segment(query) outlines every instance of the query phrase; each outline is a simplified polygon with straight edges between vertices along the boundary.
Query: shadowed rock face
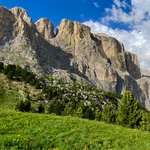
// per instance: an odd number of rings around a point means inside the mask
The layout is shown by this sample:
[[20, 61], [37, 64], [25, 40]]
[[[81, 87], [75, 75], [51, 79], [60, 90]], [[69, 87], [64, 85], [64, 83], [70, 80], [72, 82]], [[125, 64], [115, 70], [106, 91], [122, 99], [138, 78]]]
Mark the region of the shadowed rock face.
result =
[[[10, 10], [10, 11], [0, 5], [0, 61], [7, 63], [11, 63], [18, 64], [24, 67], [31, 69], [34, 73], [50, 74], [64, 79], [69, 80], [84, 82], [91, 84], [95, 86], [121, 94], [124, 90], [129, 89], [134, 90], [134, 95], [138, 98], [142, 106], [147, 107], [145, 108], [150, 109], [149, 96], [147, 82], [143, 83], [139, 66], [138, 60], [136, 55], [125, 51], [123, 44], [118, 41], [114, 38], [103, 34], [95, 34], [91, 33], [90, 28], [78, 22], [74, 22], [67, 20], [63, 19], [54, 35], [54, 27], [52, 23], [47, 19], [43, 18], [39, 20], [34, 24], [30, 18], [25, 10], [17, 7]], [[146, 87], [147, 92], [143, 91]], [[138, 82], [135, 80], [138, 79]]]

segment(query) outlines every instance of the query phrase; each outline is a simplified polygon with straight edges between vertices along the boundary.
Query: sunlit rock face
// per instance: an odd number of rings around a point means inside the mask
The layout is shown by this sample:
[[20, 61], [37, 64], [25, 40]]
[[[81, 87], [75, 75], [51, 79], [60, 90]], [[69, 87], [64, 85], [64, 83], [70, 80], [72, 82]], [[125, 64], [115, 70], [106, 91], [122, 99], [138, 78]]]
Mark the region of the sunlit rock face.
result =
[[50, 20], [46, 18], [42, 18], [40, 19], [35, 23], [38, 31], [40, 32], [38, 33], [41, 33], [46, 40], [49, 41], [50, 41], [50, 39], [54, 37], [54, 27], [52, 23], [51, 21], [50, 23]]
[[149, 82], [148, 78], [141, 77], [141, 73], [137, 57], [136, 55], [125, 51], [123, 44], [116, 39], [107, 35], [101, 33], [97, 34], [92, 34], [90, 28], [78, 22], [63, 19], [58, 27], [54, 33], [54, 26], [48, 19], [44, 18], [39, 19], [36, 23], [33, 23], [27, 12], [22, 8], [16, 7], [10, 10], [9, 10], [2, 6], [0, 6], [0, 61], [7, 63], [11, 63], [20, 65], [20, 66], [28, 68], [34, 72], [38, 74], [48, 74], [53, 75], [66, 80], [84, 82], [116, 93], [121, 94], [127, 89], [131, 89], [136, 97], [138, 98], [141, 105], [145, 108], [150, 109], [149, 95]]

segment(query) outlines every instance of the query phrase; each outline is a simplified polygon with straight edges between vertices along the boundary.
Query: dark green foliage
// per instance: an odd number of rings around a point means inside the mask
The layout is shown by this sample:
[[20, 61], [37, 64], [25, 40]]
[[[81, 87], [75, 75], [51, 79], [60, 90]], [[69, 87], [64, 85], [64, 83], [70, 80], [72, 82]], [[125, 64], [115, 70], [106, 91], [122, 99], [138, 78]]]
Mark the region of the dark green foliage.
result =
[[139, 128], [140, 126], [140, 129], [150, 131], [150, 112], [146, 111], [142, 111], [141, 119], [140, 124]]
[[16, 65], [13, 65], [9, 64], [5, 66], [4, 69], [4, 74], [6, 74], [8, 79], [13, 79], [15, 75], [16, 69]]
[[30, 93], [27, 93], [26, 98], [26, 100], [31, 100], [31, 98], [29, 94]]
[[9, 79], [13, 79], [14, 75], [14, 72], [13, 71], [9, 71], [7, 74], [7, 78]]
[[24, 101], [21, 101], [17, 104], [15, 109], [23, 112], [29, 112], [31, 109], [31, 102], [28, 100]]
[[28, 83], [32, 83], [35, 79], [35, 77], [33, 73], [27, 72], [25, 78], [25, 82]]
[[3, 97], [5, 93], [6, 92], [4, 88], [0, 85], [0, 98], [4, 98]]
[[31, 79], [33, 80], [29, 83], [33, 86], [35, 86], [36, 83], [36, 79]]
[[32, 80], [33, 79], [29, 76], [26, 76], [25, 81], [26, 83], [30, 83]]
[[17, 65], [16, 67], [15, 74], [16, 77], [20, 77], [21, 76], [22, 68], [21, 67]]
[[9, 64], [4, 66], [2, 62], [0, 64], [0, 70], [3, 69], [4, 74], [6, 74], [8, 79], [13, 79], [18, 81], [22, 80], [25, 81], [25, 82], [35, 86], [37, 89], [41, 88], [41, 83], [45, 81], [41, 81], [41, 80], [36, 78], [35, 74], [34, 74], [31, 72], [29, 72], [25, 69], [23, 69], [19, 66]]
[[123, 95], [123, 96], [120, 103], [119, 102], [118, 110], [117, 123], [120, 125], [127, 127], [134, 128], [132, 127], [137, 127], [139, 125], [140, 117], [140, 111], [138, 103], [138, 100], [134, 98], [132, 93], [130, 91], [126, 91]]
[[39, 80], [37, 78], [35, 81], [35, 88], [37, 89], [41, 89], [41, 84]]
[[115, 123], [116, 122], [117, 110], [115, 109], [117, 109], [115, 105], [110, 104], [106, 104], [104, 107], [104, 108], [101, 114], [101, 120], [106, 122], [109, 123]]
[[26, 77], [27, 77], [28, 73], [26, 69], [22, 69], [21, 74], [22, 79], [25, 81]]
[[4, 66], [3, 62], [0, 62], [0, 72], [3, 72], [4, 68]]
[[56, 101], [52, 100], [52, 102], [51, 100], [48, 108], [48, 113], [51, 113], [49, 114], [54, 113], [57, 115], [61, 115], [64, 110], [65, 106], [63, 102], [60, 100], [54, 100]]
[[14, 75], [16, 80], [18, 81], [22, 80], [21, 76], [22, 68], [21, 67], [17, 65], [16, 67], [15, 74], [16, 75]]
[[95, 120], [100, 121], [101, 121], [102, 113], [99, 108], [96, 108], [95, 113]]
[[83, 115], [83, 118], [91, 119], [91, 120], [95, 119], [95, 112], [93, 108], [91, 107], [87, 107]]
[[44, 113], [45, 111], [45, 109], [44, 105], [40, 103], [38, 107], [38, 113]]
[[107, 92], [105, 92], [105, 98], [110, 100], [117, 105], [118, 103], [118, 99], [121, 99], [121, 96], [116, 94], [109, 91]]
[[75, 112], [75, 107], [72, 102], [68, 102], [65, 106], [63, 113], [63, 115], [69, 115], [73, 116]]
[[83, 118], [91, 119], [91, 120], [95, 119], [95, 111], [93, 107], [92, 108], [91, 103], [86, 102], [82, 102], [82, 100], [79, 105], [77, 107], [77, 116], [79, 116]]
[[4, 71], [4, 72], [6, 75], [10, 73], [8, 72], [12, 72], [13, 76], [14, 76], [16, 68], [16, 65], [7, 64], [9, 65], [5, 66]]

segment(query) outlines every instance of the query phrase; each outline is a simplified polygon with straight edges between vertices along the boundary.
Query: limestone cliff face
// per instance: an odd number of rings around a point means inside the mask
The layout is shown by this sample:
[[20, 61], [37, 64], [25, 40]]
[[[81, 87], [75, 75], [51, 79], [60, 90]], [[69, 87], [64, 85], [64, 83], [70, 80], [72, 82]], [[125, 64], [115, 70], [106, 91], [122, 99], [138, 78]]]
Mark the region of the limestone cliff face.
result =
[[54, 27], [52, 23], [51, 23], [49, 19], [45, 18], [42, 18], [40, 19], [35, 23], [38, 31], [40, 32], [38, 33], [41, 33], [46, 40], [49, 41], [50, 41], [50, 39], [54, 37]]
[[142, 94], [139, 94], [140, 99], [139, 97], [140, 103], [141, 103], [143, 107], [148, 108], [146, 109], [150, 110], [150, 72], [145, 70], [146, 71], [142, 71], [142, 78], [139, 78], [137, 81], [138, 85], [140, 88], [142, 92], [140, 93]]
[[0, 5], [0, 61], [7, 63], [11, 63], [18, 64], [22, 66], [30, 69], [34, 72], [38, 73], [50, 74], [67, 80], [85, 82], [106, 90], [110, 90], [119, 94], [120, 94], [127, 89], [131, 89], [134, 93], [135, 97], [139, 98], [140, 104], [150, 110], [149, 95], [149, 86], [147, 86], [147, 82], [141, 78], [141, 74], [137, 57], [135, 55], [125, 51], [123, 44], [118, 41], [114, 38], [103, 34], [95, 34], [91, 33], [90, 28], [78, 22], [74, 22], [64, 19], [61, 22], [55, 34], [54, 33], [54, 27], [52, 23], [47, 19], [43, 18], [39, 20], [34, 24], [30, 18], [25, 10], [21, 8], [16, 8], [8, 10]]
[[15, 7], [10, 10], [17, 18], [20, 18], [24, 20], [28, 25], [32, 26], [33, 24], [31, 19], [28, 15], [27, 11], [24, 9], [19, 7]]
[[1, 5], [0, 6], [0, 42], [2, 45], [2, 41], [5, 39], [9, 39], [10, 38], [12, 33], [9, 33], [9, 30], [13, 30], [13, 28], [12, 24], [16, 23], [15, 22], [15, 19], [12, 13], [10, 12], [5, 8]]
[[140, 78], [141, 76], [141, 74], [138, 60], [137, 55], [136, 55], [132, 53], [126, 52], [125, 56], [126, 58], [126, 66], [129, 73], [130, 74], [136, 79]]

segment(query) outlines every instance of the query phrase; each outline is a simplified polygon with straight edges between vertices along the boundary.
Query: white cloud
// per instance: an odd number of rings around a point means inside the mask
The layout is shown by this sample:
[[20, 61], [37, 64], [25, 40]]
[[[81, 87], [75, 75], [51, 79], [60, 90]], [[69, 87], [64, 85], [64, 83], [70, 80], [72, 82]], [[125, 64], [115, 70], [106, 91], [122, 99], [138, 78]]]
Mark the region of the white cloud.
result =
[[[120, 0], [113, 0], [114, 2], [114, 3], [111, 8], [106, 8], [106, 10], [107, 16], [103, 18], [103, 22], [115, 21], [118, 22], [129, 23], [134, 25], [138, 23], [140, 23], [144, 20], [146, 20], [150, 18], [150, 0], [131, 0], [131, 6], [124, 1], [121, 2]], [[130, 7], [131, 11], [128, 13], [125, 12], [123, 8], [128, 8], [126, 7]]]
[[[131, 0], [131, 6], [124, 1], [118, 0], [112, 0], [115, 2], [114, 3], [111, 8], [106, 8], [106, 15], [102, 20], [102, 22], [95, 22], [91, 20], [83, 23], [87, 25], [92, 28], [92, 32], [98, 33], [103, 33], [107, 34], [116, 38], [123, 43], [124, 43], [125, 47], [126, 50], [137, 54], [139, 59], [141, 68], [150, 70], [150, 45], [149, 47], [150, 41], [150, 0]], [[116, 23], [123, 23], [131, 27], [130, 31], [123, 29], [113, 29], [109, 26], [108, 26], [110, 21], [112, 21]], [[123, 10], [128, 7], [131, 11], [127, 13]]]
[[97, 2], [93, 2], [93, 5], [97, 8], [99, 8], [100, 7], [98, 3]]
[[114, 3], [117, 7], [122, 8], [120, 7], [125, 8], [129, 6], [126, 2], [125, 0], [122, 1], [118, 0], [113, 0]]

